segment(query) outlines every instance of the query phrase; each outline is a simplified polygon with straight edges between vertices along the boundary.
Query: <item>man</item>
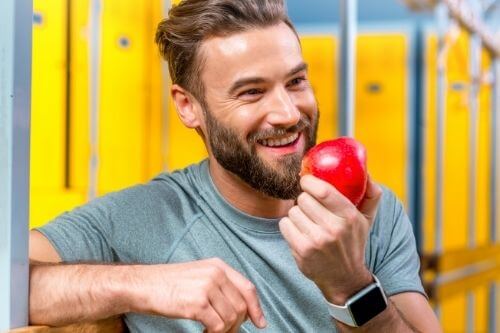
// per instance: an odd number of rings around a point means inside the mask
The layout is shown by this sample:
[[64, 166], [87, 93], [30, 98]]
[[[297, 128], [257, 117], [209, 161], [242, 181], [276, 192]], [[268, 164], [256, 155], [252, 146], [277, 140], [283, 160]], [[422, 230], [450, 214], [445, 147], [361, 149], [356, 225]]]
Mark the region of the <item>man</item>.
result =
[[[419, 264], [410, 224], [400, 204], [390, 192], [369, 181], [366, 196], [357, 209], [331, 185], [311, 176], [299, 177], [300, 161], [306, 150], [314, 145], [318, 118], [317, 104], [310, 86], [297, 35], [286, 14], [281, 0], [186, 0], [170, 11], [169, 17], [159, 25], [156, 40], [169, 65], [173, 83], [171, 93], [181, 120], [187, 127], [196, 129], [206, 144], [209, 156], [208, 160], [171, 174], [162, 174], [149, 183], [108, 195], [63, 215], [31, 234], [30, 323], [57, 325], [125, 314], [125, 322], [131, 331], [252, 332], [262, 329], [273, 332], [439, 332], [440, 328], [424, 294], [418, 275]], [[350, 310], [341, 307], [352, 303]]]

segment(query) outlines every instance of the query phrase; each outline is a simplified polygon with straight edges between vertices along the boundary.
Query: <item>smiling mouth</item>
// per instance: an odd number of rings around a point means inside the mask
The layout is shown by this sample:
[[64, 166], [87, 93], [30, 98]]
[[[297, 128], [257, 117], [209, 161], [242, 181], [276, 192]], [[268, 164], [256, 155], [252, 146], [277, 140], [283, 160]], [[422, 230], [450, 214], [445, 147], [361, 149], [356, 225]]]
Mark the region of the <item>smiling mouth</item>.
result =
[[300, 134], [298, 133], [294, 133], [287, 136], [279, 138], [270, 138], [256, 141], [260, 144], [265, 147], [278, 148], [290, 146], [296, 143], [296, 142], [299, 138]]

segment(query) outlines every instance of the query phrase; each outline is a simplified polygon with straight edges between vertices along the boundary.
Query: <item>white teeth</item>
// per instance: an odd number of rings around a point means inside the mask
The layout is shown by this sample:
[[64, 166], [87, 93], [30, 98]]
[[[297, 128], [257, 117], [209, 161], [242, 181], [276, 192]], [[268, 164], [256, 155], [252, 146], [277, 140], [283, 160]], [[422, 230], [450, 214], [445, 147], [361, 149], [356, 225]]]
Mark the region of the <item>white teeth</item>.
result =
[[297, 139], [299, 135], [298, 132], [287, 137], [276, 139], [266, 139], [258, 141], [262, 144], [262, 145], [272, 147], [276, 147], [283, 146], [289, 144]]

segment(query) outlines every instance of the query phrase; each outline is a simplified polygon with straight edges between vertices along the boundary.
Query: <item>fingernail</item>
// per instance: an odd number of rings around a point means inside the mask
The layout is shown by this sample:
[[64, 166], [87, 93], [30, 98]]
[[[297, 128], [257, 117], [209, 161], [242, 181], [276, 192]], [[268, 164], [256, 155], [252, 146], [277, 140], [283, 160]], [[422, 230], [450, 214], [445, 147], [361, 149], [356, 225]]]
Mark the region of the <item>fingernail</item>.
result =
[[267, 326], [267, 322], [263, 316], [261, 316], [259, 320], [259, 325], [262, 329], [263, 328]]

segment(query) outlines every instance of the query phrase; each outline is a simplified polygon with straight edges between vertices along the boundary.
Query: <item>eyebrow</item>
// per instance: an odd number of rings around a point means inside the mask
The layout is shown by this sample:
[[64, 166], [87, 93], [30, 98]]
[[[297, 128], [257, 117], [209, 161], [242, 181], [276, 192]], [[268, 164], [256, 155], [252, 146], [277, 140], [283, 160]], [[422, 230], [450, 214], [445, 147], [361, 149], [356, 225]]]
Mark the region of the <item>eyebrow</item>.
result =
[[[242, 78], [233, 83], [230, 89], [229, 90], [229, 94], [231, 95], [235, 93], [238, 89], [247, 85], [254, 84], [258, 84], [262, 83], [266, 81], [264, 78], [260, 77], [250, 77], [246, 78]], [[308, 67], [307, 63], [302, 62], [287, 73], [287, 77], [294, 75], [302, 71], [307, 71]]]

